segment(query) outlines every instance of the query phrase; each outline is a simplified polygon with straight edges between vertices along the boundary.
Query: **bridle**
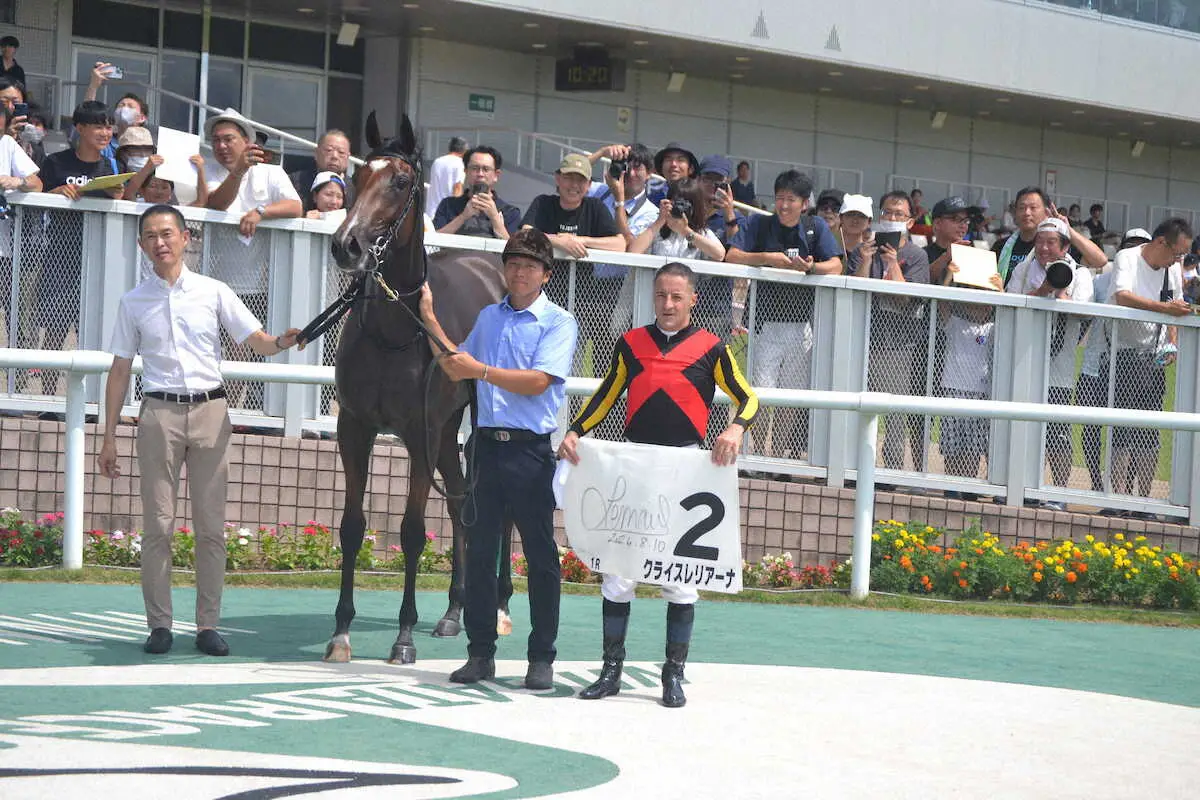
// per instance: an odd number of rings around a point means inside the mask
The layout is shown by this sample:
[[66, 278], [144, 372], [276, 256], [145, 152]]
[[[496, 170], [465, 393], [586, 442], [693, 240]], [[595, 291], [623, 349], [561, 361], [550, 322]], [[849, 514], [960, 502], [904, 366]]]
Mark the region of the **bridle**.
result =
[[371, 265], [364, 271], [367, 278], [375, 281], [386, 296], [387, 302], [395, 302], [418, 294], [428, 278], [428, 261], [423, 250], [421, 254], [422, 272], [421, 279], [414, 288], [404, 292], [398, 292], [387, 283], [381, 272], [385, 257], [401, 227], [413, 209], [422, 179], [421, 161], [400, 153], [385, 151], [372, 156], [398, 159], [408, 166], [412, 172], [413, 184], [403, 209], [385, 232], [377, 237], [375, 241], [367, 250]]

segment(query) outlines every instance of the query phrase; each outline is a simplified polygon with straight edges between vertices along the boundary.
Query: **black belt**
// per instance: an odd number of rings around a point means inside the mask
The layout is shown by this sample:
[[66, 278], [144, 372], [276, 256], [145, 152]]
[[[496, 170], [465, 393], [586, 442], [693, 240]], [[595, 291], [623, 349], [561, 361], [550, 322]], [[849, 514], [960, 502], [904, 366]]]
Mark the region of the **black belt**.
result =
[[175, 403], [188, 404], [200, 403], [217, 399], [225, 398], [227, 394], [223, 386], [208, 391], [192, 394], [177, 394], [166, 392], [154, 391], [144, 392], [144, 397]]
[[507, 442], [512, 441], [521, 442], [542, 440], [543, 441], [550, 441], [550, 433], [543, 434], [523, 429], [505, 428], [494, 428], [482, 427], [477, 429], [479, 433], [485, 437], [498, 442]]

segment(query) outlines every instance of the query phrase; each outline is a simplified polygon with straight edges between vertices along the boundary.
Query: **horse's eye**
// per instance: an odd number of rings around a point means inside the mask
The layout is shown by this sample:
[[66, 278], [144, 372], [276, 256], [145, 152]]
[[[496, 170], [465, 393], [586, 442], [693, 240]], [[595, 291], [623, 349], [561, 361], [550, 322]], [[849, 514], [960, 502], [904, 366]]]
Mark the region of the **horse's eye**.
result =
[[406, 173], [397, 173], [392, 179], [391, 184], [394, 189], [402, 189], [407, 187], [411, 182], [411, 177]]

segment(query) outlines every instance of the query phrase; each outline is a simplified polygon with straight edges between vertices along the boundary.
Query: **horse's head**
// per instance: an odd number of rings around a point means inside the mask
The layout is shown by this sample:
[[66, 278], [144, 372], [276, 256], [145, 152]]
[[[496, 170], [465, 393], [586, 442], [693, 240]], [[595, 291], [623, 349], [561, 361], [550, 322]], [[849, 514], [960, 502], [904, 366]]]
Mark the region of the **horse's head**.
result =
[[411, 247], [419, 248], [423, 242], [424, 196], [420, 157], [413, 128], [408, 116], [404, 115], [400, 135], [384, 143], [373, 111], [367, 119], [366, 138], [371, 150], [365, 165], [357, 170], [354, 177], [356, 198], [345, 219], [332, 238], [332, 254], [339, 268], [348, 272], [362, 272], [380, 269], [387, 250]]

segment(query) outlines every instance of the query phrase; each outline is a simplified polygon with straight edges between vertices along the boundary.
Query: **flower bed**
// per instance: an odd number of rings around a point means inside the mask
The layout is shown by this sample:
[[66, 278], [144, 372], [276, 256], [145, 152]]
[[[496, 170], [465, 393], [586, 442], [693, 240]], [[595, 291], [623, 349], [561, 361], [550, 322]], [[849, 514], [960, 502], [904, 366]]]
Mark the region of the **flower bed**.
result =
[[[1146, 538], [1114, 533], [1109, 542], [1087, 535], [1084, 541], [1022, 541], [1003, 547], [996, 535], [973, 526], [949, 541], [946, 531], [922, 524], [880, 520], [874, 525], [871, 570], [871, 590], [968, 600], [1007, 600], [1058, 603], [1091, 603], [1167, 609], [1200, 609], [1200, 559], [1149, 545]], [[329, 526], [312, 520], [303, 525], [289, 524], [251, 528], [227, 525], [225, 532], [228, 570], [286, 571], [341, 569], [342, 553]], [[62, 560], [62, 513], [27, 522], [16, 508], [0, 510], [0, 566], [21, 567], [58, 566]], [[788, 552], [742, 564], [745, 588], [782, 589], [847, 589], [850, 582], [850, 561], [798, 568]], [[93, 530], [85, 533], [84, 564], [100, 566], [137, 567], [143, 542], [139, 532]], [[375, 553], [376, 533], [369, 530], [357, 557], [358, 569], [397, 572], [404, 571], [404, 556], [397, 544]], [[595, 583], [600, 579], [570, 549], [559, 548], [562, 580], [573, 583]], [[176, 567], [193, 568], [195, 537], [188, 528], [179, 528], [172, 539], [172, 561]], [[435, 535], [430, 531], [418, 567], [418, 573], [449, 572], [451, 556], [434, 548]], [[525, 577], [528, 567], [523, 555], [512, 555], [512, 574]]]

